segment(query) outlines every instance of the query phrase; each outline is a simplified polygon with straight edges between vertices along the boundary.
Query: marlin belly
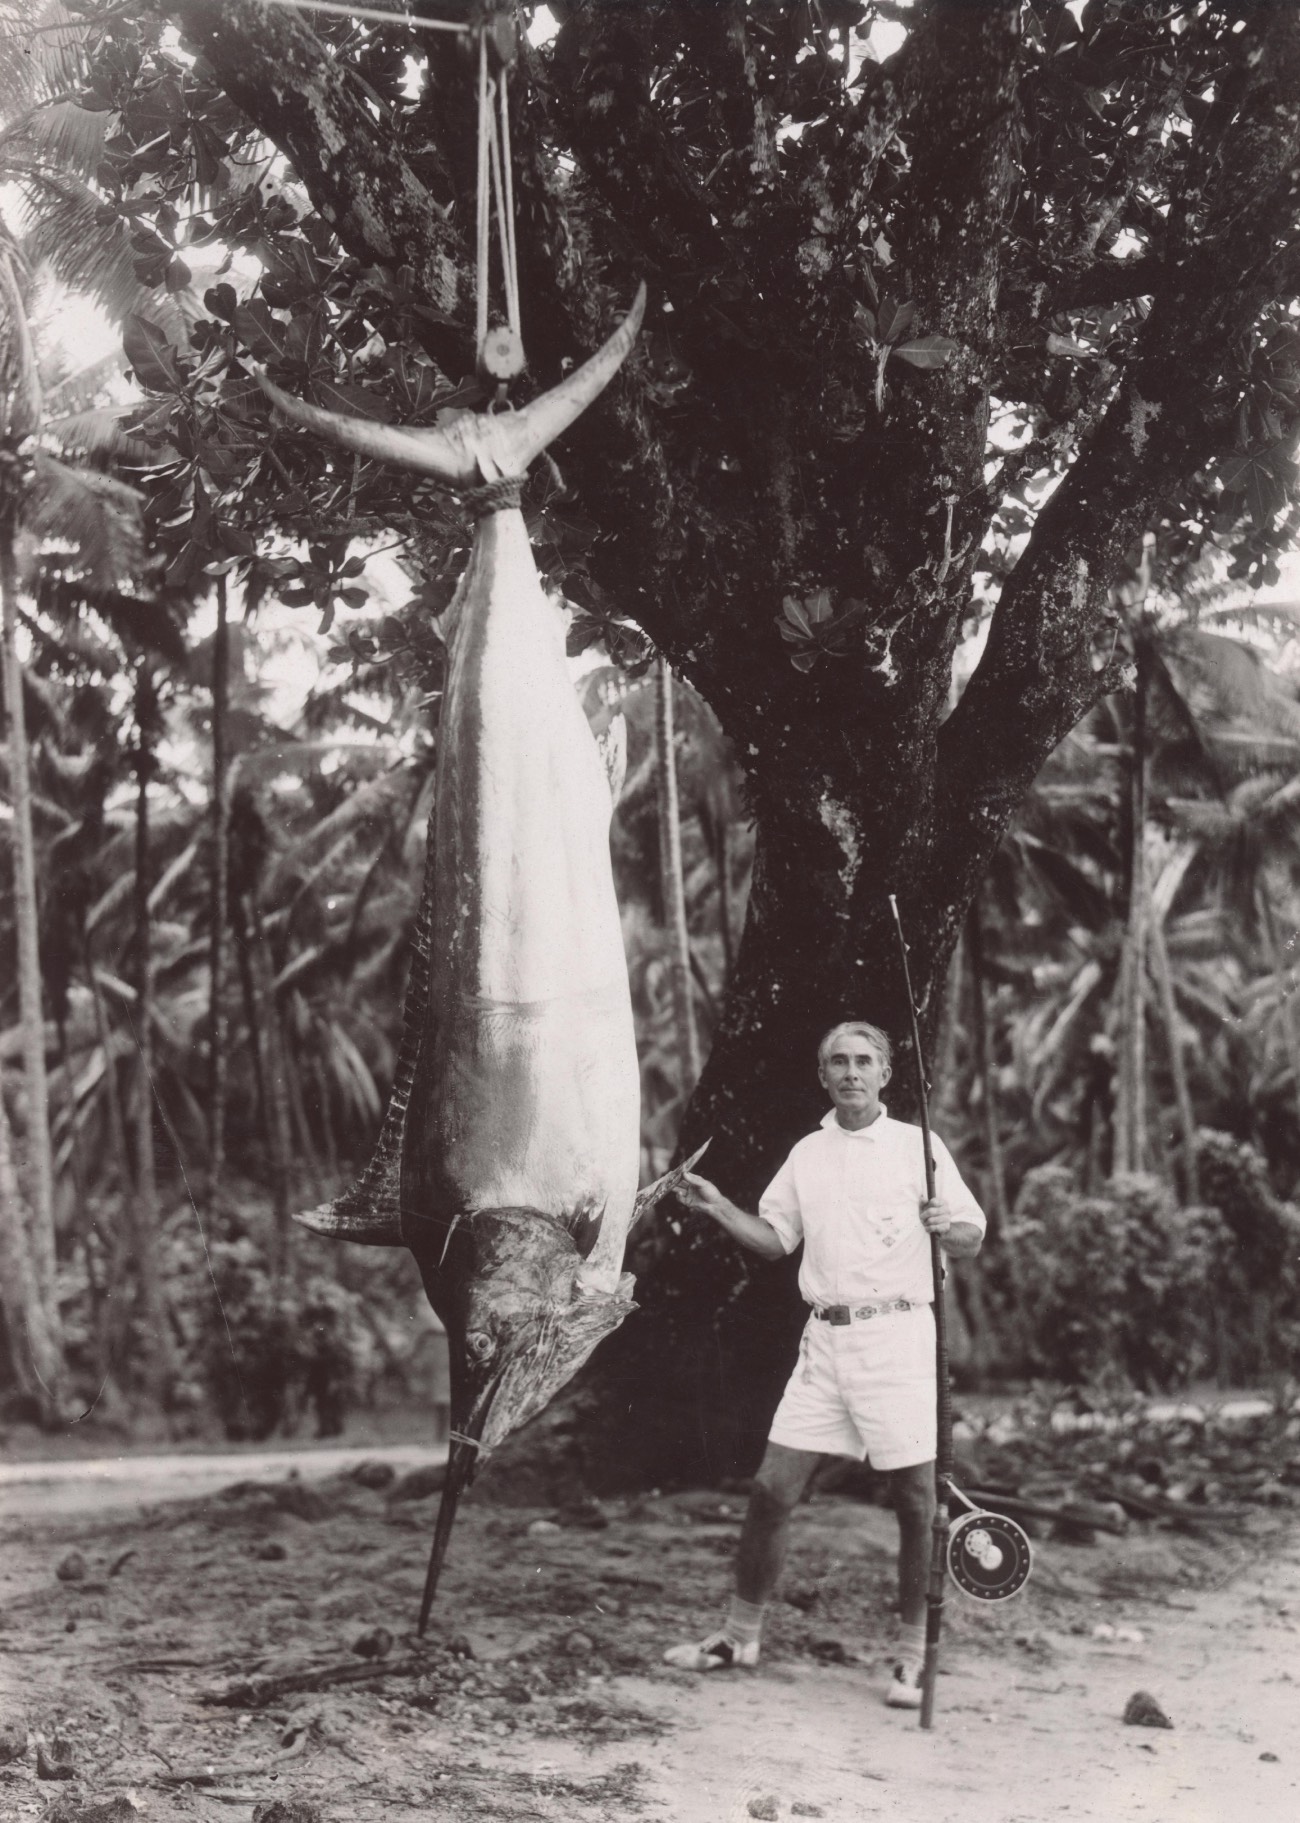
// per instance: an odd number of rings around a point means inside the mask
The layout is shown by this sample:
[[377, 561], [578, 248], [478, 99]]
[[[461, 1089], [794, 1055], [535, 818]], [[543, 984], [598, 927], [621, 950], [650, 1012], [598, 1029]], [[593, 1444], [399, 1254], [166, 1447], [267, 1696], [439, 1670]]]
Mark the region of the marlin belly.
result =
[[578, 1246], [599, 1227], [580, 1279], [585, 1290], [615, 1291], [636, 1196], [639, 1156], [639, 1077], [625, 959], [609, 854], [610, 794], [605, 772], [567, 669], [562, 615], [541, 590], [521, 513], [511, 508], [483, 519], [452, 615], [450, 673], [439, 730], [428, 1002], [401, 1153], [402, 1236], [419, 1256], [442, 1246], [448, 1224], [470, 1211], [498, 1208], [533, 1209], [564, 1222]]

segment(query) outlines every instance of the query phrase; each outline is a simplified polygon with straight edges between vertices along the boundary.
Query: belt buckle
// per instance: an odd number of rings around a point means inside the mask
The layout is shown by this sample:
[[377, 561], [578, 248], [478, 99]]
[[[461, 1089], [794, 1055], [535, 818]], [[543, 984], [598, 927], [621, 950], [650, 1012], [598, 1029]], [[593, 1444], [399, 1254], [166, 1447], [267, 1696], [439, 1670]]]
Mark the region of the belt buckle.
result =
[[846, 1326], [851, 1323], [852, 1315], [850, 1308], [845, 1305], [835, 1305], [826, 1307], [823, 1314], [826, 1321], [834, 1326]]

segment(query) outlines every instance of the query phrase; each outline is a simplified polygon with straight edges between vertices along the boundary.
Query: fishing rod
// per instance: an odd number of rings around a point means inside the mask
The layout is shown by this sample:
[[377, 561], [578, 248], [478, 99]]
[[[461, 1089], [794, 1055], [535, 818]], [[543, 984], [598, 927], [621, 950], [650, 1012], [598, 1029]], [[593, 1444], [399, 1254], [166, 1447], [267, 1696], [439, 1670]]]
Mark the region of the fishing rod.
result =
[[[1028, 1579], [1033, 1557], [1028, 1537], [1019, 1526], [1002, 1515], [982, 1511], [956, 1487], [953, 1477], [952, 1411], [942, 1249], [938, 1235], [930, 1234], [936, 1345], [937, 1417], [936, 1504], [931, 1537], [920, 1727], [932, 1728], [946, 1571], [964, 1592], [982, 1600], [1003, 1600], [1017, 1593]], [[895, 894], [887, 895], [896, 934], [909, 1015], [922, 1137], [927, 1203], [936, 1199], [936, 1181], [925, 1069], [904, 933]], [[960, 1501], [968, 1511], [953, 1525], [952, 1501]]]

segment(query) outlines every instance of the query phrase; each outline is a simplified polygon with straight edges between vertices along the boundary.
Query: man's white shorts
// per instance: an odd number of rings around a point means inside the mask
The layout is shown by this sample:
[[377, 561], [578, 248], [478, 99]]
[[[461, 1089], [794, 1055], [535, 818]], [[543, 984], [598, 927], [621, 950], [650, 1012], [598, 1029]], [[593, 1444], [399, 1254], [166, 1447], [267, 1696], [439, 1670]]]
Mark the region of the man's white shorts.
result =
[[799, 1358], [773, 1420], [768, 1440], [795, 1449], [867, 1459], [881, 1472], [930, 1462], [936, 1455], [936, 1342], [932, 1307], [927, 1304], [837, 1326], [810, 1315], [801, 1341]]

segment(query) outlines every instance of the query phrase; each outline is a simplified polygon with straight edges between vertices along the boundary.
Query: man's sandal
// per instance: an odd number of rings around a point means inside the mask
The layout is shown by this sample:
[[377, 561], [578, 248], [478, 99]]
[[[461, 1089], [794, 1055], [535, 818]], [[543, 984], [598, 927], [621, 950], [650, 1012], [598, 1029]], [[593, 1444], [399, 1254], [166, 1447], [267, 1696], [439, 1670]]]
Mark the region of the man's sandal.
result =
[[698, 1643], [689, 1643], [670, 1648], [664, 1652], [664, 1662], [674, 1668], [701, 1673], [711, 1671], [756, 1666], [759, 1654], [759, 1644], [757, 1640], [738, 1645], [719, 1632]]

